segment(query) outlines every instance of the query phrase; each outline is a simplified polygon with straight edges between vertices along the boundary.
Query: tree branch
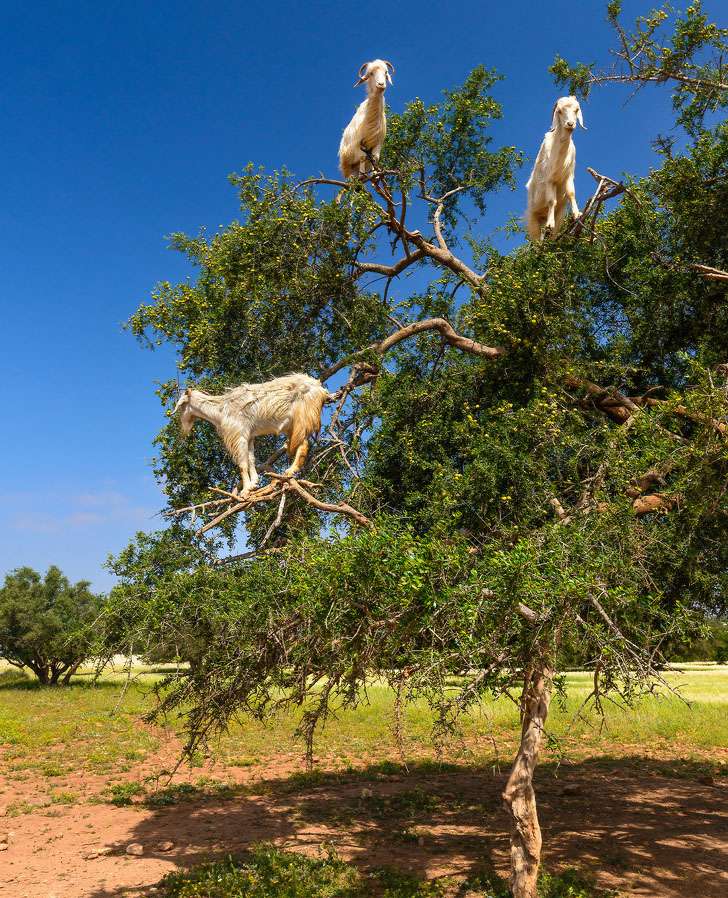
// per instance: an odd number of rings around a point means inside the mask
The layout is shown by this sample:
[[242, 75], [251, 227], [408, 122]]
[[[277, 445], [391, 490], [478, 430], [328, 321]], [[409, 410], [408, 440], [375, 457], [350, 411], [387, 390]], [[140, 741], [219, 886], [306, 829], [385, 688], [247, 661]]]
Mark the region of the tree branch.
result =
[[696, 271], [704, 278], [714, 280], [728, 281], [728, 272], [722, 270], [708, 265], [697, 263], [691, 263], [688, 267]]
[[390, 277], [394, 277], [411, 265], [423, 258], [425, 254], [424, 250], [419, 249], [406, 256], [393, 265], [386, 265], [377, 263], [355, 262], [355, 266], [360, 274], [364, 274], [369, 272], [381, 274]]
[[493, 359], [506, 355], [505, 347], [490, 347], [458, 334], [447, 320], [443, 318], [430, 318], [415, 322], [401, 328], [379, 342], [373, 343], [323, 370], [319, 376], [321, 381], [325, 382], [337, 372], [350, 365], [357, 359], [368, 353], [373, 353], [381, 357], [390, 349], [402, 341], [426, 331], [435, 330], [439, 332], [445, 342], [464, 352]]
[[698, 78], [693, 78], [677, 73], [666, 73], [658, 75], [648, 75], [635, 70], [634, 74], [620, 73], [591, 75], [588, 83], [598, 85], [609, 82], [624, 83], [664, 83], [671, 80], [693, 87], [698, 88], [728, 91], [728, 82]]

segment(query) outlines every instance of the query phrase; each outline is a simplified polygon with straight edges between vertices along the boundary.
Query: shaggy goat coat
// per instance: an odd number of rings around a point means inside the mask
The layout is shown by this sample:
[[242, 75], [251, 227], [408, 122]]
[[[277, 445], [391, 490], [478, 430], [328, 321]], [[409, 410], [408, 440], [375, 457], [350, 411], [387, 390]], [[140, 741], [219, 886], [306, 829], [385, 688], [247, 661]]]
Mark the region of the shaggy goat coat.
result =
[[288, 437], [287, 451], [292, 463], [285, 474], [293, 474], [300, 470], [308, 453], [308, 437], [321, 427], [322, 406], [330, 394], [319, 381], [305, 374], [291, 374], [259, 384], [243, 384], [217, 396], [188, 388], [179, 399], [175, 410], [180, 412], [183, 434], [189, 434], [196, 418], [206, 420], [214, 425], [225, 447], [240, 469], [243, 491], [247, 491], [258, 483], [254, 453], [255, 437], [283, 433]]
[[564, 218], [567, 200], [570, 204], [572, 213], [576, 218], [580, 214], [575, 195], [574, 180], [576, 153], [572, 135], [577, 122], [584, 128], [580, 106], [575, 97], [563, 97], [556, 101], [553, 112], [551, 130], [545, 134], [527, 185], [528, 199], [526, 214], [526, 228], [531, 240], [540, 241], [542, 228], [548, 229], [552, 238], [558, 233]]
[[391, 83], [390, 68], [393, 72], [392, 64], [382, 60], [375, 60], [361, 67], [359, 80], [355, 86], [365, 81], [367, 85], [367, 97], [359, 106], [343, 133], [339, 149], [339, 162], [341, 171], [345, 178], [364, 173], [370, 170], [371, 166], [363, 147], [371, 153], [373, 159], [378, 162], [386, 135], [386, 118], [384, 96], [387, 82]]

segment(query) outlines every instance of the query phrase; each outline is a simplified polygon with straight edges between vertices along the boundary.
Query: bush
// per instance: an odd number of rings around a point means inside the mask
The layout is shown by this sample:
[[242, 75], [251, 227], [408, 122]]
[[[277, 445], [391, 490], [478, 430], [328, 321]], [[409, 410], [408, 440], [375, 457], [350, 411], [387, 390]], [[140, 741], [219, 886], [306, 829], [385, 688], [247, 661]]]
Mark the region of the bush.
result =
[[67, 685], [71, 676], [91, 652], [90, 624], [98, 617], [103, 601], [102, 597], [91, 592], [87, 580], [72, 585], [57, 567], [51, 565], [44, 577], [29, 567], [20, 568], [8, 574], [0, 591], [0, 655], [16, 667], [28, 667], [43, 685]]
[[[451, 881], [441, 879], [426, 881], [392, 870], [381, 870], [366, 874], [338, 858], [333, 851], [318, 860], [263, 844], [253, 848], [244, 859], [236, 860], [232, 858], [203, 865], [186, 872], [169, 874], [162, 882], [160, 890], [163, 898], [376, 898], [441, 898], [453, 894]], [[542, 876], [539, 886], [540, 898], [607, 898], [616, 894], [598, 891], [574, 870], [568, 870], [561, 874]], [[494, 874], [476, 876], [457, 886], [457, 895], [466, 894], [475, 898], [507, 898], [511, 894], [504, 882]]]

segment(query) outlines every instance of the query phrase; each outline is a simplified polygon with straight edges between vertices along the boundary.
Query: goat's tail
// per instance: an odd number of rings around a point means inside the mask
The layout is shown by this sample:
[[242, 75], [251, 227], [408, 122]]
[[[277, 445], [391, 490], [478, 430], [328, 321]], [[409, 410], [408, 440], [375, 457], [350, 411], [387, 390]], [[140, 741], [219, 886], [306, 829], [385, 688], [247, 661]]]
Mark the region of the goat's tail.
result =
[[289, 440], [289, 451], [295, 454], [296, 448], [312, 434], [321, 428], [322, 409], [325, 402], [329, 399], [331, 394], [320, 384], [311, 384], [303, 387], [293, 406], [291, 417], [291, 426]]

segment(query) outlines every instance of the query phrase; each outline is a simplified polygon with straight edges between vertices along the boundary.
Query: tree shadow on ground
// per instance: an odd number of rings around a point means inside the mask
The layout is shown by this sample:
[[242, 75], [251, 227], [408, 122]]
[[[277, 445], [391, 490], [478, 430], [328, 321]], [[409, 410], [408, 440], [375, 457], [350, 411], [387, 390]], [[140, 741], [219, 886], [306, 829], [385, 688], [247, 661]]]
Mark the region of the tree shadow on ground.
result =
[[[165, 856], [184, 869], [215, 857], [242, 854], [254, 842], [272, 841], [279, 847], [315, 855], [324, 843], [333, 845], [341, 856], [367, 869], [388, 866], [425, 878], [448, 875], [466, 876], [486, 866], [506, 875], [508, 859], [508, 822], [500, 800], [506, 774], [492, 769], [450, 765], [440, 770], [433, 764], [413, 764], [408, 772], [396, 765], [375, 765], [356, 772], [298, 775], [241, 788], [236, 794], [164, 808], [139, 821], [130, 840], [144, 844], [145, 854], [154, 856], [155, 846], [167, 839], [175, 842], [174, 850]], [[544, 765], [536, 776], [544, 840], [544, 864], [553, 871], [571, 865], [593, 874], [602, 888], [629, 888], [629, 894], [665, 898], [723, 898], [728, 887], [728, 843], [727, 777], [711, 781], [701, 763], [602, 758], [565, 765]], [[133, 891], [102, 888], [88, 898], [119, 898]]]

